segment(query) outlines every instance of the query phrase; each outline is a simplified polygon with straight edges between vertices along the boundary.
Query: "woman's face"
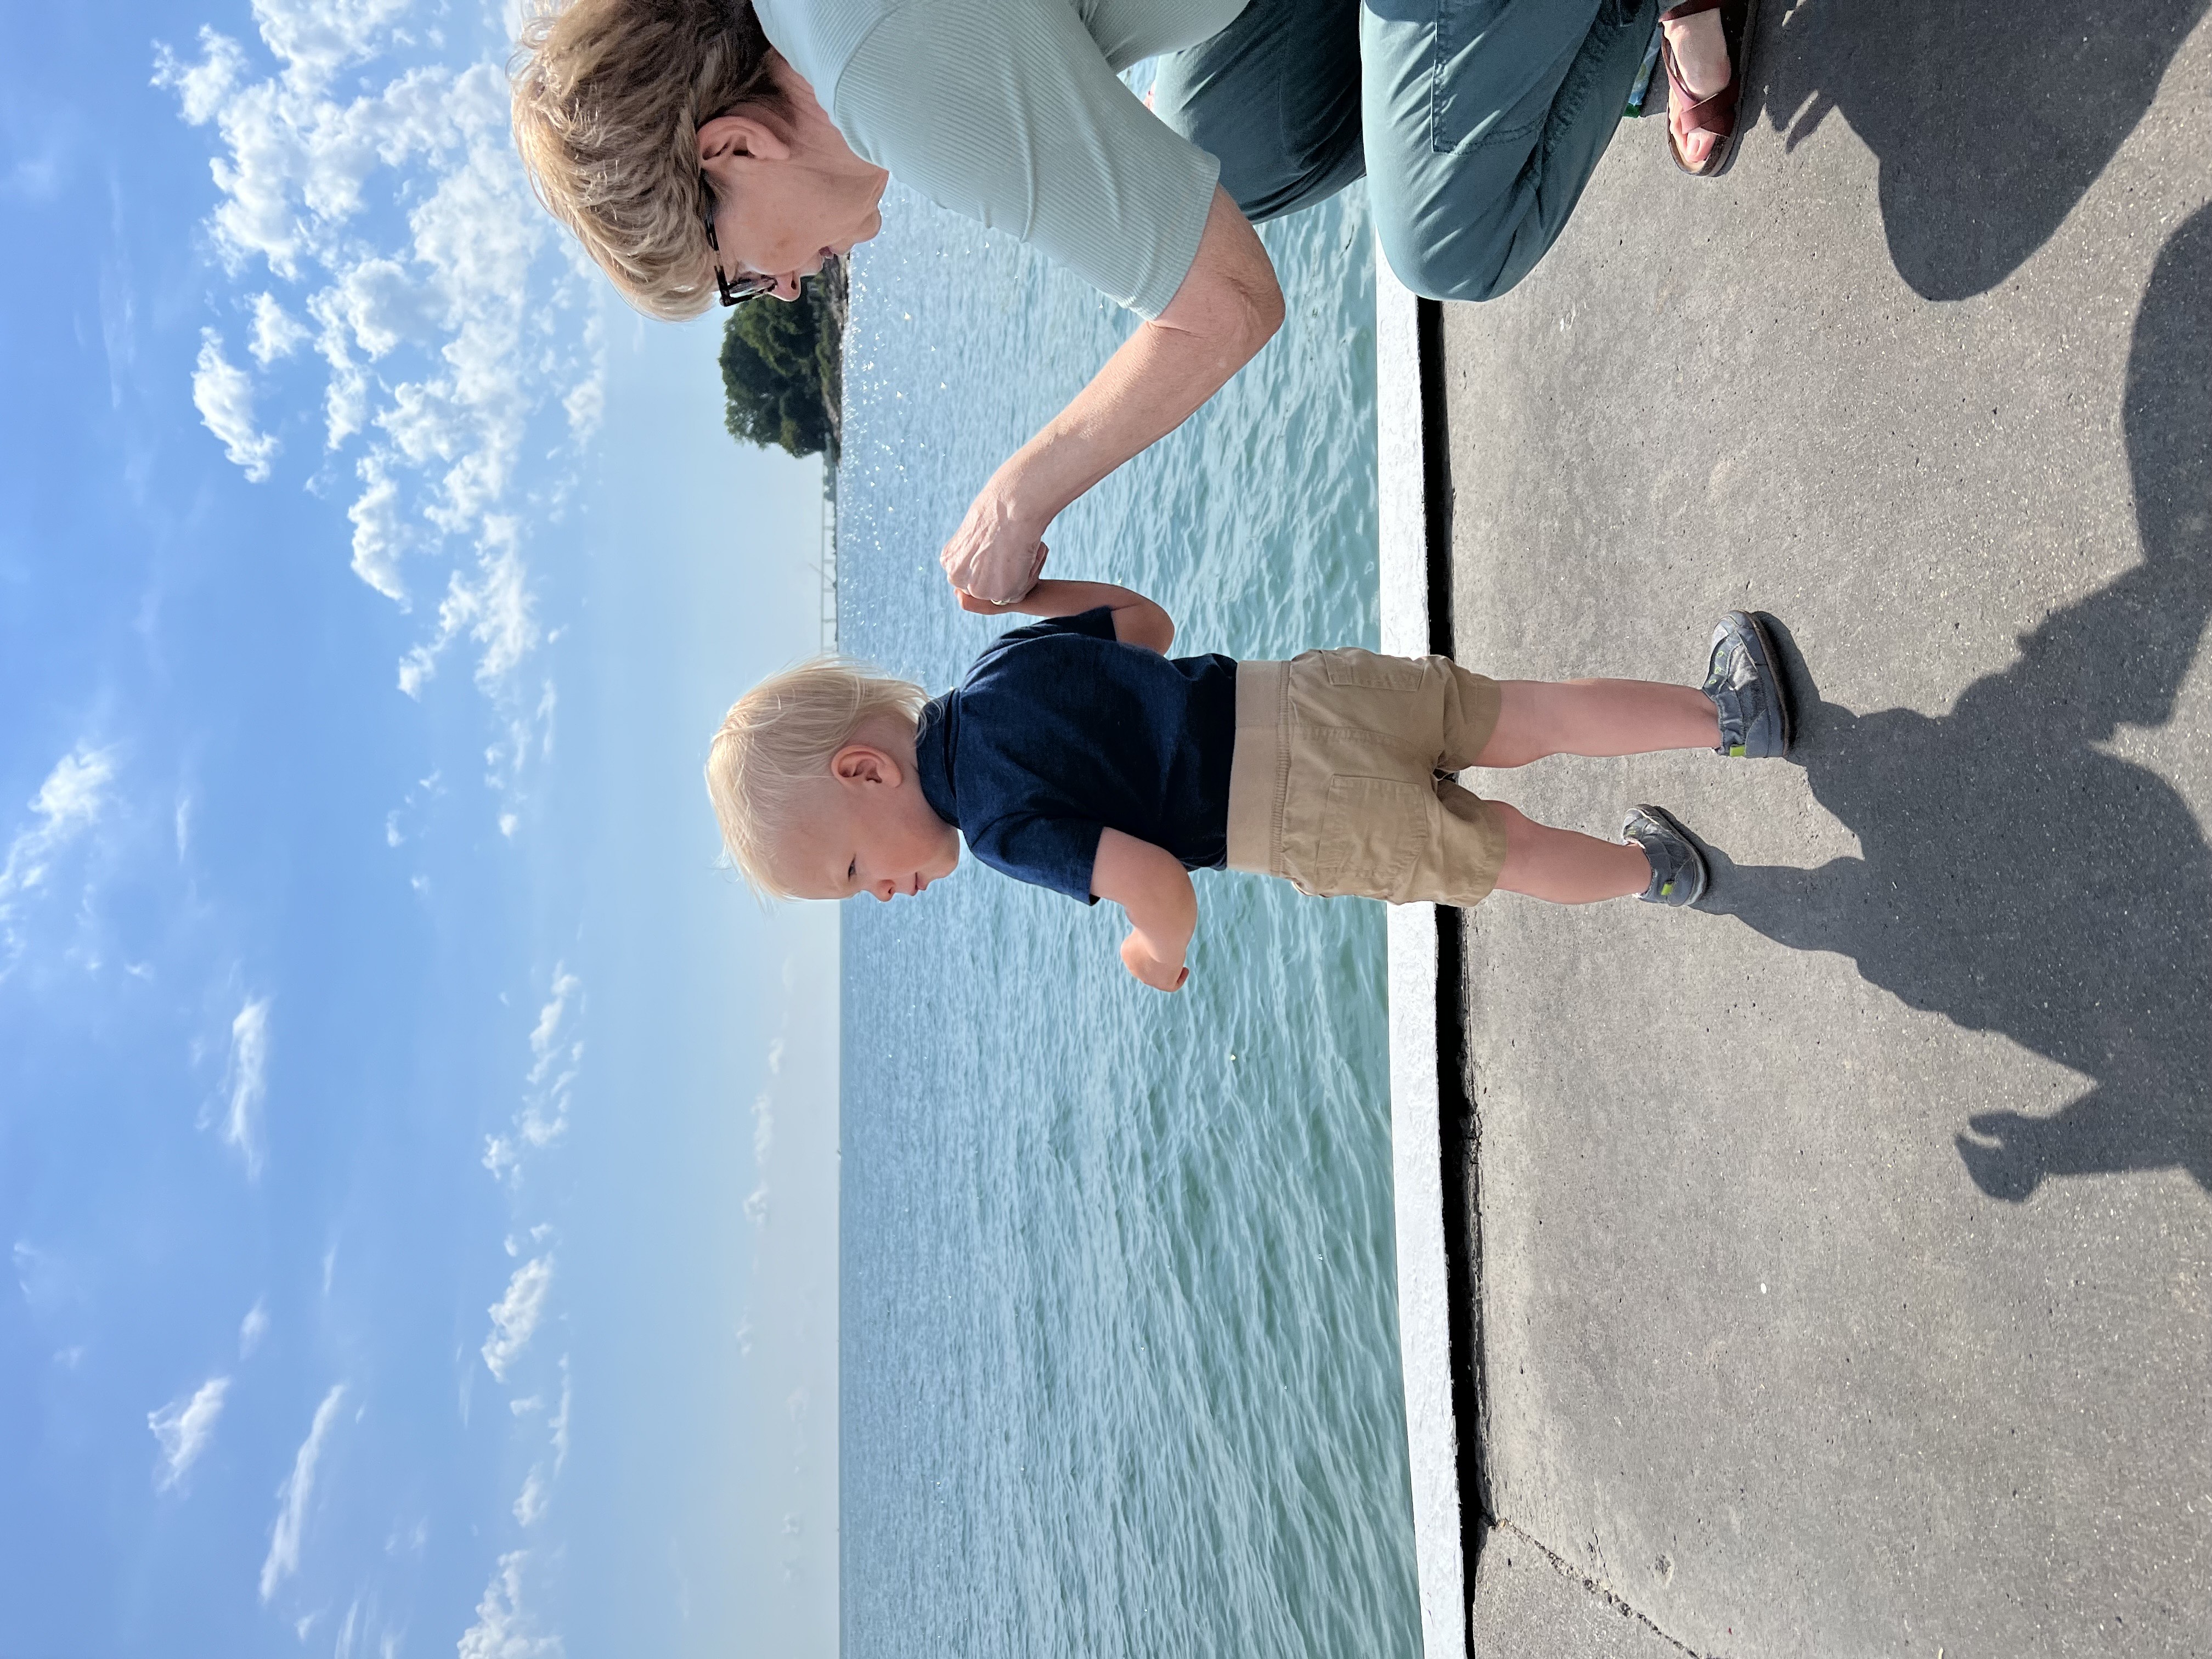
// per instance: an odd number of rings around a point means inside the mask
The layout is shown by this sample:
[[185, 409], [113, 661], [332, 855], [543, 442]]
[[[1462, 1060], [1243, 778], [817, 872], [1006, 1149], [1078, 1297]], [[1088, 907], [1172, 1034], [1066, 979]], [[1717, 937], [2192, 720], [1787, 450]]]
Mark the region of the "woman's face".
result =
[[699, 131], [701, 166], [713, 195], [719, 258], [725, 277], [741, 286], [749, 276], [772, 278], [776, 298], [795, 300], [800, 280], [877, 234], [881, 225], [879, 202], [890, 175], [857, 155], [821, 110], [804, 81], [786, 78], [787, 107], [772, 112], [743, 109], [708, 121]]

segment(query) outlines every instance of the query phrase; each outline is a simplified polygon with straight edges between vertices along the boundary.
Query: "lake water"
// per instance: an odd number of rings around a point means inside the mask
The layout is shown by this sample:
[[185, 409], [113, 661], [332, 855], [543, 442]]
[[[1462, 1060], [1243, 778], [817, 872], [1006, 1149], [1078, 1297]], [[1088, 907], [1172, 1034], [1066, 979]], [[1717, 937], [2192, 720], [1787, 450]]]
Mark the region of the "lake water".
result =
[[[1203, 873], [1190, 985], [1172, 999], [1138, 988], [1118, 964], [1119, 913], [1020, 885], [970, 861], [920, 899], [848, 903], [843, 921], [841, 1495], [843, 1644], [848, 1659], [933, 1655], [1417, 1655], [1419, 1633], [1395, 1308], [1382, 914], [1361, 900], [1311, 901], [1255, 877]], [[1279, 337], [1191, 423], [1103, 484], [1057, 523], [1048, 573], [1122, 581], [1161, 599], [1180, 624], [1179, 651], [1280, 658], [1312, 646], [1376, 642], [1372, 233], [1358, 190], [1263, 231], [1285, 283], [1290, 317]], [[952, 683], [999, 625], [954, 607], [935, 556], [984, 477], [1079, 388], [1131, 325], [1125, 315], [1023, 248], [894, 189], [883, 234], [854, 260], [840, 532], [842, 645], [938, 690]]]

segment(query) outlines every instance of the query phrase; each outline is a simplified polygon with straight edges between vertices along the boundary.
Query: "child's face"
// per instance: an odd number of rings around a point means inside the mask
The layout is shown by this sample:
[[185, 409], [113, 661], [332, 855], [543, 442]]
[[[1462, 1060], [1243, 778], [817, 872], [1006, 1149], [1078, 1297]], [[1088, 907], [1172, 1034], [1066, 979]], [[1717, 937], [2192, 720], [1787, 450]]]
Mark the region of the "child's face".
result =
[[790, 882], [798, 896], [839, 899], [866, 891], [885, 902], [896, 896], [916, 894], [957, 867], [960, 850], [957, 832], [931, 809], [915, 777], [910, 761], [866, 744], [852, 744], [838, 752], [820, 802], [796, 827]]

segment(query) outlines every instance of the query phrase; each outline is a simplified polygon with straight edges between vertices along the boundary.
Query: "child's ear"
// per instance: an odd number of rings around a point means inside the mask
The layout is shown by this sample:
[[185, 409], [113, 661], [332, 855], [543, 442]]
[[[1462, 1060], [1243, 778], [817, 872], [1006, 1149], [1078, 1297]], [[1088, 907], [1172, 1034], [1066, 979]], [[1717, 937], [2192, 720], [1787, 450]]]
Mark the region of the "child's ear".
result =
[[897, 786], [902, 776], [897, 763], [882, 750], [866, 744], [852, 744], [839, 750], [832, 758], [831, 769], [833, 776], [842, 781]]

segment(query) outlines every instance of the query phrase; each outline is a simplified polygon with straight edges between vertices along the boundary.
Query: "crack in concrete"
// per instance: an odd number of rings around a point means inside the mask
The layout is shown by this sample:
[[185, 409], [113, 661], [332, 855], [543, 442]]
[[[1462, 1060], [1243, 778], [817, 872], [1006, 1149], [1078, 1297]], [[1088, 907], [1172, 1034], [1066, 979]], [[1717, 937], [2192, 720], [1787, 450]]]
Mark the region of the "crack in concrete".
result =
[[1578, 1571], [1558, 1553], [1514, 1522], [1490, 1516], [1490, 1525], [1495, 1532], [1510, 1533], [1515, 1540], [1534, 1550], [1562, 1577], [1580, 1585], [1585, 1591], [1621, 1615], [1633, 1619], [1649, 1632], [1692, 1659], [1703, 1659], [1695, 1650], [1662, 1629], [1646, 1614], [1631, 1605], [1594, 1576]]

